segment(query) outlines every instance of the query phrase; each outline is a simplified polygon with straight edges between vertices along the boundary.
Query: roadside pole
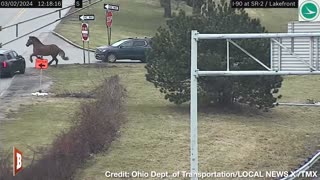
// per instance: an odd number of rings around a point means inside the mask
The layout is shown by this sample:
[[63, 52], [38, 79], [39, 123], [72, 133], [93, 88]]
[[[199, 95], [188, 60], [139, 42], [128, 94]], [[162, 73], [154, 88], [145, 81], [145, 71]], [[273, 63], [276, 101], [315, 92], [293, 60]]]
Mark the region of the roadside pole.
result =
[[[1, 89], [1, 77], [0, 78], [0, 91]], [[0, 32], [2, 30], [2, 26], [0, 26]], [[0, 48], [2, 48], [2, 43], [0, 43]], [[1, 90], [0, 92], [0, 97], [1, 95]], [[1, 76], [1, 71], [0, 70], [0, 74]]]
[[81, 31], [82, 36], [83, 48], [83, 56], [84, 64], [86, 64], [86, 60], [85, 55], [86, 57], [85, 52], [85, 41], [89, 41], [89, 25], [88, 23], [84, 23], [84, 19], [82, 20]]
[[83, 20], [82, 19], [81, 31], [82, 29], [81, 34], [82, 32], [82, 37], [83, 47], [82, 45], [83, 51], [83, 64], [85, 64], [85, 42], [84, 44], [86, 36], [85, 35], [84, 31], [86, 28], [84, 27], [87, 27], [83, 24], [85, 24]]
[[84, 64], [86, 64], [85, 51], [85, 42], [83, 40], [83, 58]]
[[[88, 49], [89, 49], [90, 47], [89, 42], [89, 22], [86, 21], [88, 21], [95, 20], [95, 16], [94, 14], [91, 14], [87, 15], [79, 15], [79, 19], [82, 23], [81, 27], [81, 31], [83, 46], [83, 60], [85, 65], [86, 63], [86, 62], [85, 55], [86, 57], [85, 50], [85, 42], [87, 42]], [[89, 50], [88, 51], [88, 59], [90, 65], [90, 54]]]
[[[1, 90], [1, 79], [0, 79], [0, 90]], [[2, 31], [2, 26], [0, 26], [0, 31]], [[0, 48], [2, 48], [2, 43], [0, 43]], [[1, 75], [1, 72], [0, 72], [0, 75]], [[0, 95], [1, 95], [1, 92], [0, 92]], [[1, 77], [0, 78], [1, 78]]]
[[[88, 52], [88, 62], [90, 65], [90, 57], [89, 44], [89, 40], [86, 42], [88, 42], [87, 45], [88, 49], [87, 54]], [[89, 26], [89, 22], [87, 22], [88, 24], [88, 28]], [[89, 27], [88, 29], [88, 35], [89, 33]]]
[[107, 35], [108, 41], [108, 45], [110, 45], [110, 38], [109, 35], [110, 37], [109, 32], [109, 27], [107, 27]]
[[40, 72], [40, 89], [39, 91], [41, 94], [42, 90], [42, 73], [43, 69], [41, 67]]
[[105, 4], [104, 5], [106, 20], [107, 32], [108, 44], [110, 47], [111, 41], [112, 33], [111, 29], [112, 25], [113, 12], [115, 11], [119, 11], [119, 5]]
[[38, 58], [36, 59], [35, 68], [40, 70], [40, 88], [38, 92], [34, 93], [32, 93], [32, 95], [39, 96], [45, 96], [49, 94], [43, 92], [42, 87], [43, 74], [43, 70], [48, 68], [48, 60], [46, 59]]
[[108, 43], [109, 47], [111, 43], [111, 34], [112, 18], [113, 14], [111, 10], [110, 12], [107, 8], [106, 13], [106, 19], [107, 33]]
[[110, 47], [109, 38], [109, 33], [108, 20], [108, 9], [106, 9], [105, 12], [106, 19], [107, 33], [107, 43]]
[[109, 45], [111, 44], [111, 39], [112, 35], [111, 26], [110, 27], [110, 32]]
[[88, 41], [88, 62], [90, 65], [90, 47], [89, 42], [91, 41]]

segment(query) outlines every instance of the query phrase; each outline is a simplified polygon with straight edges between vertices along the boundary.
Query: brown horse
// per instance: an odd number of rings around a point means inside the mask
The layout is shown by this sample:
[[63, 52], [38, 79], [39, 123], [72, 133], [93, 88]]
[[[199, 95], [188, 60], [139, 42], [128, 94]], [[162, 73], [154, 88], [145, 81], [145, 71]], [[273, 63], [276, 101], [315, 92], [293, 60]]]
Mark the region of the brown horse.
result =
[[50, 66], [53, 61], [57, 62], [56, 63], [56, 67], [58, 64], [57, 54], [61, 56], [63, 60], [69, 60], [69, 58], [65, 56], [65, 52], [56, 45], [53, 44], [49, 45], [44, 45], [38, 38], [33, 36], [29, 36], [29, 38], [26, 44], [27, 47], [31, 45], [33, 45], [33, 52], [30, 56], [30, 60], [31, 64], [33, 61], [32, 57], [35, 56], [39, 57], [46, 56], [52, 56], [52, 60], [49, 63]]

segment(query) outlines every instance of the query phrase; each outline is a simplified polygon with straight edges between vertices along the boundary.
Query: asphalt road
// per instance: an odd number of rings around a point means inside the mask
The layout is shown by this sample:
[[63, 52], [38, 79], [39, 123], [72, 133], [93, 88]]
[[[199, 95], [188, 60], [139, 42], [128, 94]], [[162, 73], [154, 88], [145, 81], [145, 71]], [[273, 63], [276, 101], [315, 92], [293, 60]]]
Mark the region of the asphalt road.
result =
[[[37, 8], [22, 8], [10, 9], [2, 8], [0, 11], [0, 26], [5, 26], [17, 23], [40, 15], [57, 10], [56, 8], [43, 8], [45, 9]], [[59, 17], [59, 13], [56, 13], [19, 25], [19, 36], [32, 31], [46, 24], [55, 20]], [[32, 47], [26, 47], [25, 45], [27, 41], [28, 37], [24, 37], [7, 45], [3, 46], [3, 48], [8, 49], [13, 49], [19, 54], [25, 57], [27, 61], [26, 62], [27, 67], [33, 67], [34, 65], [29, 62], [29, 56], [32, 52]], [[10, 28], [0, 31], [0, 42], [5, 43], [15, 38], [16, 38], [16, 31], [15, 26]], [[0, 98], [4, 92], [10, 85], [13, 79], [14, 78], [0, 78]], [[46, 38], [42, 34], [46, 32], [50, 32], [54, 29], [58, 22], [37, 31], [30, 35], [38, 37], [42, 35], [42, 38]], [[73, 4], [75, 2], [72, 0], [63, 0], [63, 7], [65, 7]], [[60, 12], [63, 17], [67, 13], [69, 9], [66, 9]]]
[[[32, 46], [26, 47], [25, 45], [28, 39], [28, 36], [35, 36], [39, 38], [44, 44], [55, 44], [65, 51], [67, 57], [69, 57], [69, 61], [64, 61], [58, 56], [59, 64], [76, 64], [84, 62], [83, 51], [65, 42], [65, 41], [51, 33], [59, 22], [57, 22], [40, 30], [6, 45], [2, 48], [9, 49], [14, 49], [17, 53], [21, 55], [26, 59], [26, 63], [27, 67], [26, 72], [30, 71], [34, 67], [34, 63], [29, 62], [29, 57], [32, 52]], [[13, 24], [44, 14], [58, 10], [53, 8], [39, 9], [30, 9], [23, 8], [19, 9], [0, 9], [0, 26], [7, 26]], [[19, 35], [23, 35], [30, 32], [51, 22], [55, 20], [59, 17], [59, 13], [53, 13], [55, 14], [48, 15], [35, 20], [30, 21], [19, 25]], [[7, 29], [0, 31], [0, 42], [5, 43], [11, 40], [16, 38], [16, 27], [12, 27]], [[20, 78], [16, 76], [12, 78], [0, 78], [0, 101], [5, 92], [10, 86], [14, 78]], [[85, 59], [87, 64], [90, 58], [90, 63], [96, 63], [93, 52], [86, 52]], [[63, 0], [63, 7], [70, 6], [75, 2], [72, 0]], [[117, 61], [121, 63], [141, 62], [139, 60], [121, 60]], [[66, 9], [62, 11], [61, 15], [63, 16], [71, 9]], [[49, 59], [50, 61], [52, 57], [44, 57]]]

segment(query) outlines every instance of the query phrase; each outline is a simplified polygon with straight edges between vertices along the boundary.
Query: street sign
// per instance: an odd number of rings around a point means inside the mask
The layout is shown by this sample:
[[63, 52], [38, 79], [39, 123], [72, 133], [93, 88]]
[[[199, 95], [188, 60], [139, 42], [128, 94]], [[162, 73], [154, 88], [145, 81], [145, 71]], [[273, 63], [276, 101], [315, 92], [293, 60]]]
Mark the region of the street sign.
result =
[[88, 23], [82, 23], [81, 27], [82, 41], [89, 41], [89, 27]]
[[82, 21], [91, 20], [95, 20], [95, 15], [79, 15], [79, 20]]
[[299, 0], [299, 21], [320, 21], [320, 16], [319, 18], [320, 10], [320, 0]]
[[36, 93], [32, 93], [32, 95], [37, 95], [35, 96], [44, 95], [42, 96], [48, 95], [47, 93], [43, 93], [42, 90], [42, 73], [43, 69], [48, 69], [48, 61], [47, 59], [37, 58], [36, 60], [35, 67], [36, 69], [40, 69], [40, 90]]
[[106, 14], [106, 23], [107, 27], [111, 27], [112, 25], [112, 19], [113, 13], [110, 11], [109, 10]]
[[104, 9], [112, 11], [119, 11], [119, 6], [117, 5], [108, 4], [104, 4]]
[[36, 60], [35, 67], [37, 69], [47, 69], [48, 67], [48, 60], [46, 59], [41, 59], [37, 58]]

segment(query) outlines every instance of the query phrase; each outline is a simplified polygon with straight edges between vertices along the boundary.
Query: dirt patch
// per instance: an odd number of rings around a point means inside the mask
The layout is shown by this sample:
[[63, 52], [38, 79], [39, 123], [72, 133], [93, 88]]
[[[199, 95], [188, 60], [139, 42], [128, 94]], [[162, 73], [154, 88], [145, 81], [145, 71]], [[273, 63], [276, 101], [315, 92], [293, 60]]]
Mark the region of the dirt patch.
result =
[[[1, 152], [3, 147], [1, 143], [5, 137], [5, 134], [2, 134], [2, 129], [1, 122], [12, 120], [9, 115], [9, 114], [18, 110], [20, 106], [31, 104], [37, 102], [46, 101], [47, 97], [39, 97], [33, 96], [30, 94], [40, 90], [40, 71], [33, 68], [28, 68], [25, 74], [21, 75], [22, 74], [16, 74], [10, 86], [3, 94], [0, 98], [0, 150]], [[47, 92], [49, 87], [52, 83], [51, 79], [43, 75], [42, 85], [42, 89]]]

